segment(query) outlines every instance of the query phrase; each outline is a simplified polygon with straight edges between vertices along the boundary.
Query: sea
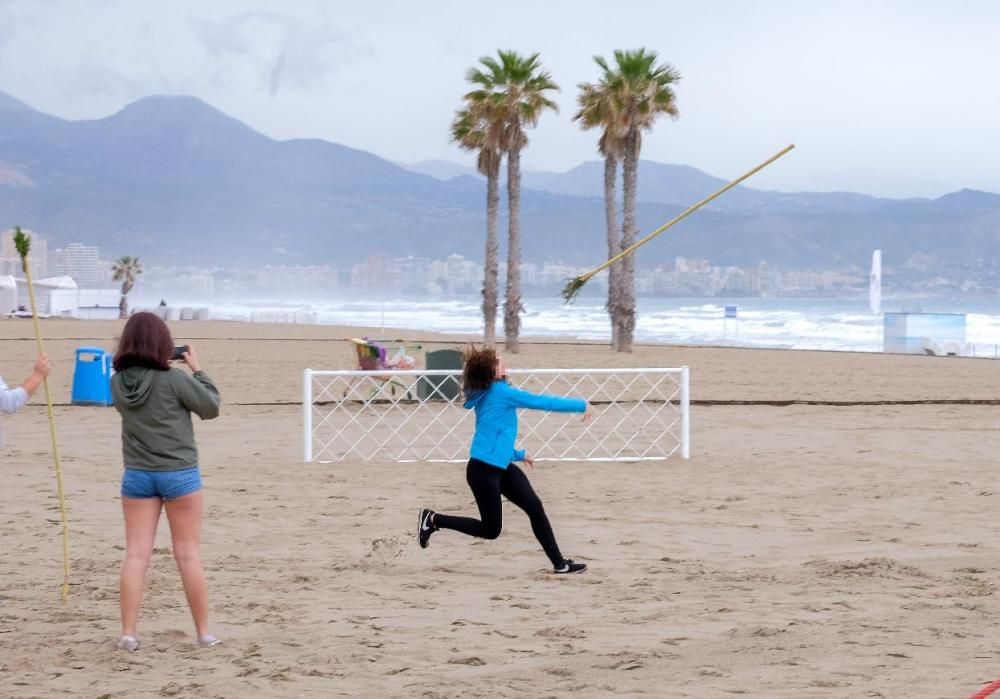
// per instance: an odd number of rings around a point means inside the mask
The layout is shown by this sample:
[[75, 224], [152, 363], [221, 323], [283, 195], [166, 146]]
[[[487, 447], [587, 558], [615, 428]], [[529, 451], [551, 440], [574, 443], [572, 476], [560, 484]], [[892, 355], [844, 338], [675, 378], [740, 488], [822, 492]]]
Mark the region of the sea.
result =
[[[839, 299], [798, 299], [780, 298], [705, 299], [701, 298], [640, 298], [637, 302], [636, 342], [839, 351], [881, 351], [882, 317], [870, 311], [867, 298]], [[313, 322], [323, 324], [405, 329], [438, 333], [473, 334], [482, 333], [482, 316], [477, 296], [445, 298], [347, 298], [305, 299], [279, 303], [264, 300], [214, 303], [174, 302], [170, 305], [208, 307], [211, 319], [269, 322]], [[610, 340], [610, 326], [602, 300], [585, 297], [565, 306], [557, 296], [523, 299], [522, 336]], [[967, 339], [977, 356], [1000, 357], [1000, 299], [951, 299], [947, 298], [894, 300], [890, 298], [883, 300], [883, 311], [966, 314]], [[726, 318], [726, 306], [736, 306], [736, 318]], [[498, 334], [502, 336], [502, 324], [498, 322]]]

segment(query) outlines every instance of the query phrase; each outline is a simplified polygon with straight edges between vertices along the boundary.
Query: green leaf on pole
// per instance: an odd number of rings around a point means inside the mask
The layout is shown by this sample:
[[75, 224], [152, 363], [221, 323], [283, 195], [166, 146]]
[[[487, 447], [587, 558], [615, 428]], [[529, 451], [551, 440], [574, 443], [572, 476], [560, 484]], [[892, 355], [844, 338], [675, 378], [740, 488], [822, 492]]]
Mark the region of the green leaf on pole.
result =
[[25, 234], [19, 226], [17, 226], [13, 236], [13, 240], [17, 253], [21, 259], [23, 271], [27, 272], [27, 258], [30, 251], [31, 243], [31, 239], [29, 235]]

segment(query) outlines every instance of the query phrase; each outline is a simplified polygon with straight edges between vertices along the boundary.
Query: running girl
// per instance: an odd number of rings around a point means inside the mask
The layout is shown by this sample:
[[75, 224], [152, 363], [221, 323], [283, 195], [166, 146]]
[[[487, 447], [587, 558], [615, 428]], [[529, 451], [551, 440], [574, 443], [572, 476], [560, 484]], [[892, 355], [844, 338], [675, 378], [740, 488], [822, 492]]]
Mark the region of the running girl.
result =
[[521, 461], [532, 467], [533, 459], [515, 447], [518, 428], [516, 409], [523, 408], [563, 412], [583, 412], [585, 422], [591, 418], [590, 406], [583, 400], [534, 394], [511, 387], [506, 381], [506, 368], [493, 348], [472, 349], [466, 352], [463, 385], [466, 400], [463, 407], [475, 410], [476, 424], [466, 476], [479, 510], [481, 519], [445, 515], [424, 508], [419, 512], [418, 541], [421, 548], [427, 548], [432, 533], [440, 529], [451, 529], [470, 536], [496, 540], [502, 529], [501, 494], [528, 514], [534, 534], [552, 563], [555, 574], [580, 573], [587, 565], [563, 558], [542, 505], [525, 474], [514, 462]]

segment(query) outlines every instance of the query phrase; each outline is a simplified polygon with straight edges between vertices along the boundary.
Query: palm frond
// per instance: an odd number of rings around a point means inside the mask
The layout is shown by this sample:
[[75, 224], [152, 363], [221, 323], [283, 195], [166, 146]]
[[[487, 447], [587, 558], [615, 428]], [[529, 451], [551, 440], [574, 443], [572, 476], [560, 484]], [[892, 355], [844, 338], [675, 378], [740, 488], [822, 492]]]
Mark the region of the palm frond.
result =
[[123, 281], [130, 285], [134, 283], [136, 277], [144, 272], [139, 257], [123, 256], [114, 262], [111, 269], [112, 273], [112, 280], [116, 282]]
[[589, 279], [582, 275], [568, 280], [565, 285], [560, 294], [564, 303], [568, 304], [573, 303], [580, 292]]
[[13, 238], [14, 245], [17, 252], [23, 263], [25, 261], [29, 254], [31, 246], [31, 239], [29, 235], [25, 234], [19, 226], [16, 226], [14, 231]]

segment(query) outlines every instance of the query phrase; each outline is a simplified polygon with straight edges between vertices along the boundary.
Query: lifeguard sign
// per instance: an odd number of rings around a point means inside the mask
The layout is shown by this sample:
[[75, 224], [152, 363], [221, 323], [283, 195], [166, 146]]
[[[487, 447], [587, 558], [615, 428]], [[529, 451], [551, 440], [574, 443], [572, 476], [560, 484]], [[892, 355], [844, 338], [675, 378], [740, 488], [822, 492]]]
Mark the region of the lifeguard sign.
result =
[[738, 307], [735, 305], [726, 305], [724, 308], [724, 338], [728, 338], [729, 322], [732, 321], [734, 326], [734, 339], [738, 337]]

